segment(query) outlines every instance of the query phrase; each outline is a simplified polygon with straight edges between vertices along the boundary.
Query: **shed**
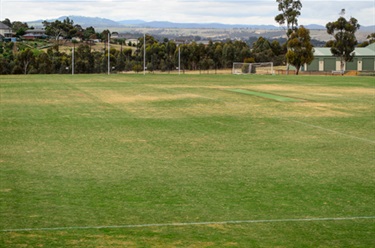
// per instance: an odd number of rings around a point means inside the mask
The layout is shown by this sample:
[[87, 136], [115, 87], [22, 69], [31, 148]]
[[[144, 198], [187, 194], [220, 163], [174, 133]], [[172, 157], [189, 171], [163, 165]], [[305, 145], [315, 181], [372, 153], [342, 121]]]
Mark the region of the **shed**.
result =
[[[314, 47], [314, 60], [308, 65], [304, 67], [306, 71], [320, 71], [325, 72], [336, 71], [341, 70], [340, 62], [340, 58], [333, 55], [329, 47]], [[349, 70], [358, 71], [375, 71], [375, 42], [365, 47], [359, 47], [355, 48], [354, 53], [354, 57], [352, 61], [345, 63], [344, 70], [349, 71]]]

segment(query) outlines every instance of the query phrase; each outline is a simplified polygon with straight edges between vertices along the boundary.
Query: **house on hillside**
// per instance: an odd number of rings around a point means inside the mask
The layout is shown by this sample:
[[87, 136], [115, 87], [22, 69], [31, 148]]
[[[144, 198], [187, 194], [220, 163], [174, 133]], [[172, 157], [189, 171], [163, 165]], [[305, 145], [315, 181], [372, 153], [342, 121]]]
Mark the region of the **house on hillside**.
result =
[[0, 40], [3, 40], [1, 39], [12, 37], [13, 33], [12, 35], [12, 29], [8, 26], [4, 24], [1, 21], [0, 24]]
[[[315, 71], [326, 72], [337, 71], [341, 70], [340, 62], [340, 58], [334, 56], [331, 52], [330, 48], [324, 47], [314, 47], [314, 59], [310, 65], [305, 65], [304, 68], [305, 71]], [[359, 47], [355, 48], [354, 53], [354, 58], [352, 62], [345, 63], [344, 71], [356, 71], [360, 72], [365, 71], [375, 71], [375, 42], [365, 47]]]
[[23, 39], [28, 40], [42, 39], [47, 38], [47, 36], [44, 29], [30, 29], [25, 32], [25, 35], [22, 36]]

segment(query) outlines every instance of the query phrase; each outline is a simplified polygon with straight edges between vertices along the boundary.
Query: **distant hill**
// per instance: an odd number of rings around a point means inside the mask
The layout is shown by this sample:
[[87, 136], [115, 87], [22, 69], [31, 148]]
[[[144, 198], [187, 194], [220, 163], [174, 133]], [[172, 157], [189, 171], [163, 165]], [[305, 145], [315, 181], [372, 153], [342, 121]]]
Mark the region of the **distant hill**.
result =
[[278, 29], [278, 27], [273, 25], [249, 25], [233, 24], [211, 23], [178, 23], [163, 21], [153, 21], [151, 22], [140, 22], [136, 24], [135, 25], [139, 27], [150, 28], [175, 28], [196, 29], [220, 29], [241, 28], [262, 29]]
[[375, 33], [375, 25], [371, 26], [362, 26], [361, 25], [360, 30], [365, 31], [372, 32], [370, 33]]
[[315, 30], [324, 29], [325, 31], [326, 27], [321, 25], [315, 24], [311, 24], [304, 26], [304, 27], [308, 29], [313, 29]]
[[[156, 21], [148, 22], [141, 20], [131, 20], [115, 21], [108, 19], [96, 17], [72, 16], [62, 16], [55, 19], [46, 20], [51, 22], [57, 20], [62, 21], [68, 17], [75, 22], [73, 24], [78, 24], [85, 28], [92, 26], [95, 28], [104, 28], [125, 27], [127, 26], [143, 28], [173, 28], [200, 29], [205, 28], [220, 29], [241, 28], [264, 29], [278, 29], [278, 26], [270, 25], [251, 25], [235, 24], [209, 23], [178, 23], [163, 21]], [[27, 22], [29, 26], [41, 27], [44, 20], [36, 20]]]
[[[78, 24], [82, 26], [83, 27], [91, 27], [89, 26], [105, 28], [110, 27], [115, 27], [122, 26], [121, 24], [115, 21], [108, 19], [96, 17], [92, 17], [74, 16], [68, 16], [71, 20], [73, 20], [75, 24]], [[57, 19], [61, 21], [65, 19], [66, 19], [67, 16], [62, 16]]]
[[[54, 19], [48, 19], [45, 21], [54, 22], [52, 21], [58, 20], [62, 21], [66, 19], [68, 17], [75, 22], [74, 23], [74, 24], [78, 24], [85, 28], [92, 26], [95, 28], [108, 28], [119, 27], [123, 26], [121, 23], [108, 19], [96, 17], [73, 16], [72, 16], [61, 16], [61, 17]], [[33, 21], [27, 22], [29, 26], [39, 27], [43, 26], [42, 22], [46, 20], [35, 20], [37, 21]]]
[[121, 21], [118, 21], [119, 24], [126, 25], [126, 26], [131, 25], [138, 25], [146, 23], [145, 21], [141, 20], [125, 20]]
[[[78, 24], [85, 28], [92, 26], [95, 28], [103, 29], [121, 27], [128, 27], [151, 28], [170, 28], [193, 29], [226, 29], [245, 28], [263, 30], [271, 30], [280, 29], [280, 27], [276, 25], [268, 25], [234, 24], [210, 23], [179, 23], [163, 21], [154, 21], [148, 22], [141, 20], [130, 20], [114, 21], [109, 19], [96, 17], [72, 16], [64, 16], [54, 19], [49, 19], [46, 21], [53, 21], [58, 20], [62, 21], [68, 17], [73, 20], [75, 24]], [[325, 26], [314, 24], [305, 25], [306, 28], [311, 29], [324, 30]], [[42, 27], [42, 22], [45, 20], [38, 20], [34, 21], [27, 22], [29, 26]], [[362, 26], [359, 30], [371, 32], [375, 32], [375, 26], [367, 26], [369, 27]]]

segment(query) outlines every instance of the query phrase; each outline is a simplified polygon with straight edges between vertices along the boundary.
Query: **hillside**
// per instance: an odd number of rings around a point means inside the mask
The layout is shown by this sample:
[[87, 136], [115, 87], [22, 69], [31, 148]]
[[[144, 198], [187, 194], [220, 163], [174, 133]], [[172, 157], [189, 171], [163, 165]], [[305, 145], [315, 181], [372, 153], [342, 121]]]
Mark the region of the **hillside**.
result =
[[[130, 20], [114, 21], [109, 19], [96, 17], [72, 16], [62, 16], [55, 19], [46, 19], [51, 22], [57, 20], [61, 21], [67, 18], [67, 17], [74, 21], [75, 24], [79, 24], [83, 27], [88, 27], [92, 26], [95, 28], [102, 28], [125, 27], [152, 28], [174, 28], [197, 29], [224, 29], [245, 28], [267, 30], [279, 29], [279, 27], [275, 25], [262, 25], [240, 24], [234, 24], [212, 23], [179, 23], [163, 21], [154, 21], [148, 22], [141, 20]], [[44, 20], [40, 19], [41, 20], [36, 20], [27, 22], [29, 26], [41, 27]], [[320, 29], [324, 28], [323, 26], [315, 25], [311, 27], [316, 29]]]
[[[123, 26], [122, 24], [112, 20], [104, 18], [94, 17], [74, 16], [61, 16], [61, 17], [54, 19], [47, 19], [46, 21], [52, 22], [56, 20], [58, 20], [62, 21], [68, 17], [70, 19], [74, 21], [74, 24], [78, 24], [85, 28], [92, 26], [92, 27], [97, 28], [108, 28], [119, 27]], [[29, 26], [39, 27], [43, 27], [42, 22], [46, 20], [38, 20], [27, 22]]]
[[[247, 39], [250, 37], [257, 37], [262, 36], [268, 38], [278, 38], [284, 35], [284, 30], [276, 25], [262, 25], [240, 24], [204, 23], [179, 23], [160, 21], [147, 22], [142, 20], [130, 20], [114, 21], [109, 19], [96, 17], [72, 16], [63, 16], [56, 19], [50, 19], [46, 21], [60, 20], [61, 21], [69, 17], [76, 24], [78, 24], [85, 28], [92, 26], [99, 32], [106, 29], [122, 33], [137, 33], [141, 34], [146, 33], [153, 35], [170, 38], [174, 38], [184, 36], [199, 36], [205, 39], [221, 40], [228, 39]], [[315, 24], [304, 25], [309, 29], [310, 29], [312, 38], [323, 41], [329, 40], [330, 36], [328, 35], [324, 26]], [[361, 42], [363, 42], [369, 34], [375, 32], [375, 26], [370, 26], [368, 27], [362, 26], [357, 33], [357, 39]], [[43, 20], [29, 21], [28, 25], [37, 28], [41, 28]]]

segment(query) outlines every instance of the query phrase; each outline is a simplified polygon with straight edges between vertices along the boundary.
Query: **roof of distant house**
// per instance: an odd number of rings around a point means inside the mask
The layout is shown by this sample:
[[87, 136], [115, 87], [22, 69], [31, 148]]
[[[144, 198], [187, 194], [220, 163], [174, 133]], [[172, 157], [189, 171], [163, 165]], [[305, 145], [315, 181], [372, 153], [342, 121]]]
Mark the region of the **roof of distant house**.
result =
[[0, 23], [0, 29], [12, 29], [10, 27], [1, 22]]

